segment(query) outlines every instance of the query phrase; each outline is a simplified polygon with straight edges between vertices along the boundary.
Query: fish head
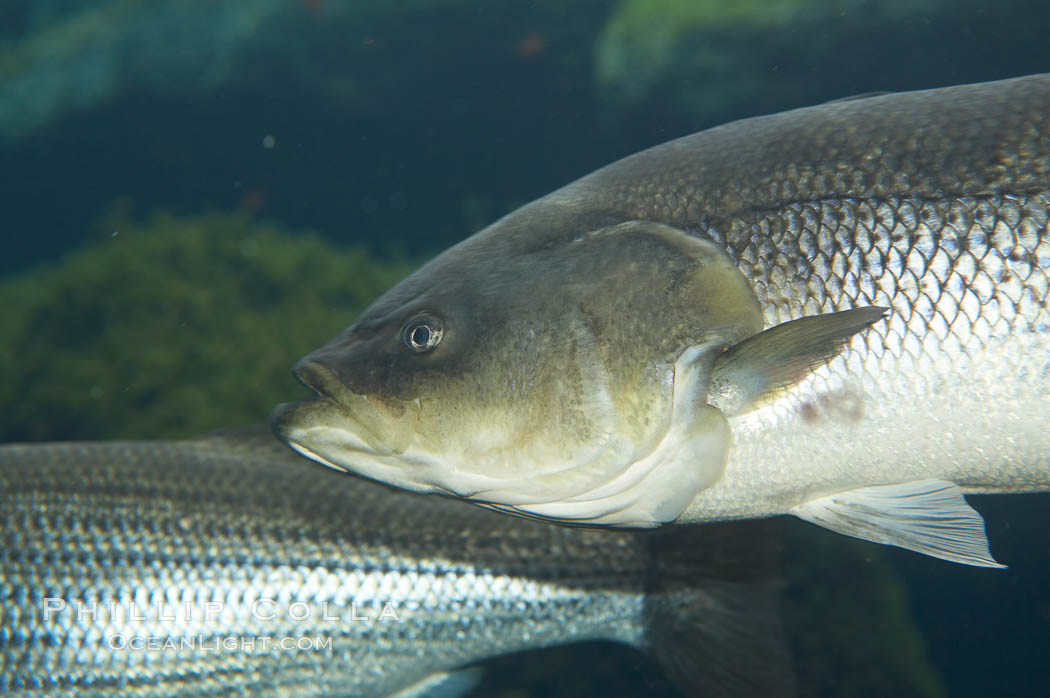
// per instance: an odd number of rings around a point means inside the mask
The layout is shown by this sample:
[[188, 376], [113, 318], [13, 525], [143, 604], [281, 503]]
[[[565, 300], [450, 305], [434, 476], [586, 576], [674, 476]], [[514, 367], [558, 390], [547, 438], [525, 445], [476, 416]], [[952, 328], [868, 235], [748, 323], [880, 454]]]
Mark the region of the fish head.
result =
[[676, 229], [645, 221], [631, 221], [575, 236], [555, 244], [513, 247], [476, 236], [442, 254], [383, 296], [336, 339], [300, 360], [293, 371], [319, 397], [278, 407], [274, 415], [275, 429], [293, 448], [325, 464], [414, 491], [450, 494], [515, 513], [560, 521], [646, 527], [674, 519], [701, 489], [721, 477], [728, 446], [728, 429], [719, 411], [703, 403], [711, 365], [726, 346], [762, 329], [761, 309], [747, 281], [717, 246]]

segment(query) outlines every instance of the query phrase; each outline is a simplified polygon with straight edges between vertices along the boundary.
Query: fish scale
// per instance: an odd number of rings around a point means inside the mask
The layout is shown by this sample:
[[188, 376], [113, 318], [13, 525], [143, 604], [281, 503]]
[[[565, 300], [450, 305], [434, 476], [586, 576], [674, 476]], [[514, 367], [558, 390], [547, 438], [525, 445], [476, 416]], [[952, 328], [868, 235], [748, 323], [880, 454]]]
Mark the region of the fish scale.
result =
[[[0, 689], [7, 695], [224, 695], [238, 691], [262, 695], [384, 695], [432, 672], [503, 652], [577, 639], [600, 638], [639, 641], [644, 552], [635, 541], [519, 522], [444, 501], [416, 502], [364, 483], [329, 477], [292, 456], [243, 458], [234, 452], [212, 453], [205, 444], [119, 444], [0, 447], [0, 587], [4, 599], [0, 630]], [[113, 650], [106, 642], [115, 636], [167, 639], [239, 637], [331, 637], [331, 649], [289, 651]], [[116, 603], [117, 616], [90, 614], [81, 622], [70, 611], [44, 619], [44, 598], [60, 598], [70, 605]], [[221, 602], [225, 608], [217, 620], [200, 618], [207, 602]], [[252, 616], [252, 602], [269, 597], [276, 603], [259, 607], [270, 622]], [[401, 620], [376, 621], [389, 600]], [[292, 620], [285, 613], [297, 601], [306, 620]], [[324, 622], [324, 604], [341, 622]], [[546, 560], [541, 566], [530, 561], [541, 550]], [[142, 619], [128, 619], [133, 602]]]
[[289, 451], [266, 431], [254, 429], [180, 442], [129, 442], [0, 446], [0, 694], [15, 696], [401, 696], [446, 682], [461, 693], [472, 682], [451, 675], [460, 667], [498, 654], [583, 640], [615, 640], [650, 650], [688, 695], [741, 686], [754, 695], [791, 695], [790, 673], [781, 639], [772, 539], [722, 528], [696, 532], [681, 539], [685, 553], [662, 553], [652, 545], [669, 545], [665, 537], [557, 527], [496, 514], [452, 500], [420, 497], [325, 471]]
[[[753, 282], [770, 324], [819, 313], [865, 305], [884, 305], [892, 309], [886, 323], [855, 339], [843, 355], [822, 369], [779, 405], [742, 418], [733, 426], [739, 438], [735, 449], [742, 463], [780, 461], [784, 468], [821, 473], [862, 470], [861, 464], [843, 455], [855, 449], [830, 449], [837, 461], [820, 458], [801, 468], [808, 458], [803, 454], [787, 463], [777, 453], [788, 440], [795, 447], [805, 438], [820, 447], [805, 449], [809, 457], [816, 456], [834, 430], [805, 429], [802, 405], [813, 404], [848, 389], [864, 395], [868, 406], [899, 405], [910, 397], [946, 395], [961, 389], [990, 402], [985, 408], [996, 411], [996, 398], [1015, 415], [1022, 410], [1022, 401], [1010, 394], [1018, 378], [1035, 378], [1027, 385], [1038, 398], [1026, 408], [1037, 411], [1046, 398], [1050, 319], [1047, 307], [1050, 254], [1047, 233], [1050, 192], [933, 201], [831, 202], [789, 205], [787, 213], [765, 216], [746, 239], [758, 241], [742, 249], [728, 248], [741, 259], [772, 260], [773, 268], [740, 266]], [[1009, 473], [1010, 452], [976, 472], [960, 462], [958, 480], [978, 490], [1045, 487], [1045, 473], [1019, 463], [1016, 476]], [[902, 453], [890, 481], [903, 477], [910, 466], [920, 475], [924, 459], [945, 453]], [[899, 414], [878, 423], [889, 434], [897, 423], [908, 419], [907, 411], [894, 409]], [[805, 255], [808, 273], [801, 275], [788, 270], [791, 258]], [[865, 433], [848, 425], [835, 435], [838, 443]], [[849, 218], [874, 221], [871, 227], [833, 224]], [[807, 292], [799, 294], [784, 277], [803, 280]], [[851, 211], [851, 216], [823, 214], [826, 208]], [[698, 501], [693, 508], [710, 511], [710, 502]], [[1039, 452], [1040, 438], [1025, 453]], [[839, 488], [828, 479], [827, 491]], [[797, 439], [785, 434], [800, 429]]]
[[[734, 440], [724, 480], [699, 494], [680, 521], [712, 520], [783, 513], [813, 497], [873, 483], [893, 483], [936, 475], [959, 483], [967, 491], [1032, 491], [1050, 488], [1050, 423], [1050, 312], [1047, 308], [1050, 279], [1050, 76], [1032, 76], [999, 82], [846, 101], [732, 123], [650, 149], [602, 169], [547, 198], [590, 216], [644, 217], [677, 226], [721, 244], [753, 286], [768, 325], [835, 310], [878, 304], [890, 308], [887, 319], [854, 338], [843, 353], [775, 403], [731, 420]], [[677, 193], [682, 205], [667, 209], [649, 194], [652, 181]], [[858, 409], [835, 409], [845, 401]]]

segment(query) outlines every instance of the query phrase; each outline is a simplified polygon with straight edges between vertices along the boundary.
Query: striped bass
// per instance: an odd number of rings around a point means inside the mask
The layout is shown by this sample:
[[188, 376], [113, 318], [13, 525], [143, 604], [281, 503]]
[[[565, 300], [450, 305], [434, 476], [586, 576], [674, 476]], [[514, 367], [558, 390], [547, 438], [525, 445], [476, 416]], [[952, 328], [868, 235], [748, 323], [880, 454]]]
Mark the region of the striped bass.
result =
[[294, 370], [319, 397], [279, 407], [272, 416], [277, 433], [294, 448], [322, 463], [414, 491], [443, 493], [533, 518], [594, 526], [645, 527], [791, 514], [839, 532], [964, 563], [995, 567], [980, 516], [965, 501], [964, 494], [1047, 491], [1050, 477], [1050, 74], [996, 82], [852, 99], [727, 124], [650, 149], [605, 167], [504, 217], [434, 259], [380, 298], [336, 339], [302, 359]]

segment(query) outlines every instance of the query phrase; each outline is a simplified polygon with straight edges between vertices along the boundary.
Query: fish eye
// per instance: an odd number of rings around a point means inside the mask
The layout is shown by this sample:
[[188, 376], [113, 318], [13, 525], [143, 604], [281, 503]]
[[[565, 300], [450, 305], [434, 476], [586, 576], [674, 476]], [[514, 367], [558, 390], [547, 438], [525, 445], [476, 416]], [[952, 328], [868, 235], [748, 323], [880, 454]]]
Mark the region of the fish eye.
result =
[[405, 347], [416, 353], [425, 353], [435, 348], [441, 340], [443, 332], [442, 324], [437, 319], [430, 316], [418, 316], [407, 322], [402, 329], [401, 340]]

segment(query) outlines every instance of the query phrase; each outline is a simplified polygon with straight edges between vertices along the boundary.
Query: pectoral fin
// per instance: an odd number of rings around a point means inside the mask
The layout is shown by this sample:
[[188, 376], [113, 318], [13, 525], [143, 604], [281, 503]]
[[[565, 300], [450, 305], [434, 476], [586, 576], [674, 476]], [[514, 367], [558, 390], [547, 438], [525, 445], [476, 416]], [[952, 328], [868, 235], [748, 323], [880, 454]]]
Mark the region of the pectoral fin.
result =
[[977, 566], [1004, 568], [991, 557], [983, 517], [966, 503], [961, 489], [952, 482], [932, 479], [890, 485], [865, 487], [815, 499], [793, 508], [790, 513], [802, 519], [845, 535], [884, 544], [893, 545], [950, 561]]
[[707, 402], [718, 408], [727, 416], [734, 416], [755, 408], [801, 380], [819, 366], [837, 355], [853, 335], [867, 328], [886, 314], [887, 307], [864, 307], [845, 311], [806, 317], [780, 324], [735, 344], [718, 357], [712, 370]]

